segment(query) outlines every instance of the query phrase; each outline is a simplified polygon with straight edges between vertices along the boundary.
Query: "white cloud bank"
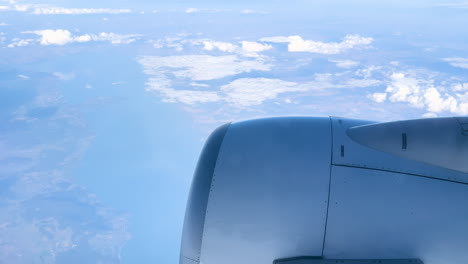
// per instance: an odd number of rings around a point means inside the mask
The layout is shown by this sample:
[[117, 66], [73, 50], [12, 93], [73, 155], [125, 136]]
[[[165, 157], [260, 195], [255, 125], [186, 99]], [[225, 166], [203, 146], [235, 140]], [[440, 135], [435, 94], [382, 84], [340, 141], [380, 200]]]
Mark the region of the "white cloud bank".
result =
[[8, 47], [26, 46], [29, 45], [35, 41], [42, 45], [63, 45], [71, 43], [80, 43], [94, 41], [108, 41], [114, 44], [128, 44], [134, 42], [140, 35], [135, 34], [127, 35], [122, 35], [114, 33], [108, 33], [104, 32], [97, 34], [71, 35], [73, 34], [70, 31], [61, 29], [49, 29], [45, 30], [27, 31], [22, 33], [29, 34], [34, 34], [40, 36], [40, 38], [35, 40], [33, 39], [14, 39], [12, 43]]
[[[259, 105], [268, 100], [274, 99], [285, 93], [293, 93], [313, 91], [322, 92], [327, 89], [358, 88], [381, 85], [381, 81], [367, 78], [357, 79], [341, 74], [315, 74], [312, 81], [300, 83], [273, 78], [240, 78], [223, 85], [207, 85], [204, 81], [218, 80], [225, 77], [253, 71], [269, 71], [271, 66], [260, 59], [245, 58], [232, 55], [226, 56], [191, 55], [183, 56], [169, 56], [165, 57], [153, 56], [144, 56], [137, 60], [143, 67], [144, 73], [150, 76], [146, 84], [148, 91], [157, 92], [164, 102], [190, 104], [223, 102], [233, 106], [242, 108]], [[184, 83], [193, 89], [176, 89], [175, 82], [179, 86]]]
[[263, 56], [259, 53], [269, 50], [273, 48], [273, 46], [268, 44], [256, 42], [257, 41], [240, 41], [232, 43], [230, 42], [213, 40], [211, 39], [188, 39], [181, 36], [176, 36], [174, 37], [167, 37], [156, 40], [147, 41], [148, 43], [152, 43], [154, 48], [173, 48], [178, 51], [182, 51], [188, 45], [194, 46], [198, 46], [207, 51], [220, 51], [225, 53], [229, 53], [236, 54], [246, 57], [258, 57]]
[[390, 74], [390, 81], [384, 93], [374, 93], [367, 96], [378, 103], [386, 102], [384, 101], [407, 103], [409, 106], [426, 110], [430, 112], [425, 116], [433, 116], [438, 113], [447, 112], [459, 115], [468, 115], [468, 83], [457, 83], [447, 87], [434, 85], [434, 81], [426, 78], [419, 78], [412, 76], [408, 73], [398, 72]]
[[288, 43], [288, 51], [293, 52], [304, 52], [324, 54], [338, 54], [354, 48], [359, 48], [367, 47], [373, 42], [373, 38], [369, 37], [363, 37], [359, 35], [348, 35], [340, 42], [331, 42], [327, 43], [318, 41], [306, 40], [299, 36], [292, 36], [286, 37], [282, 36], [274, 37], [266, 37], [259, 40], [263, 42], [278, 43]]
[[164, 69], [171, 68], [170, 73], [179, 78], [188, 78], [197, 81], [217, 79], [245, 72], [258, 71], [268, 71], [271, 69], [272, 65], [271, 65], [259, 60], [242, 59], [234, 55], [224, 56], [196, 55], [186, 55], [182, 56], [169, 56], [165, 57], [153, 56], [147, 56], [141, 57], [138, 61], [143, 67], [145, 73], [149, 75], [160, 75], [169, 72]]
[[452, 57], [450, 58], [446, 58], [443, 60], [447, 62], [452, 66], [457, 67], [465, 69], [468, 69], [468, 58]]

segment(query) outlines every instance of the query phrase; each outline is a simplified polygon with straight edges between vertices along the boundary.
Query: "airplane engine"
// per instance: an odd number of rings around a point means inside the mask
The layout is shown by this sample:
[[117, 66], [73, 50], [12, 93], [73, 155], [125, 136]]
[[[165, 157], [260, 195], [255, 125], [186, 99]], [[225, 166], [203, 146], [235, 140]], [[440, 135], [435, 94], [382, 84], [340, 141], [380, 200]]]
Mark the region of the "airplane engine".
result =
[[223, 125], [214, 131], [208, 139], [201, 154], [194, 176], [187, 206], [181, 246], [180, 264], [326, 264], [330, 263], [357, 264], [383, 263], [390, 264], [451, 264], [468, 263], [468, 118], [459, 117], [412, 120], [382, 123], [331, 117], [282, 117], [246, 121]]

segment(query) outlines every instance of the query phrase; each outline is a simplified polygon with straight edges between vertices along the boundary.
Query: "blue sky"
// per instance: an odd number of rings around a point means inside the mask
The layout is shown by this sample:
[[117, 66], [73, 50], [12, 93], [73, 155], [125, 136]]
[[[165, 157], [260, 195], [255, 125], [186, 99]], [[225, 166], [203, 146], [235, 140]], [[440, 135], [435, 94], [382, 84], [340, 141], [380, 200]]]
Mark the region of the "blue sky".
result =
[[381, 121], [442, 116], [468, 115], [468, 30], [468, 2], [404, 1], [288, 1], [238, 1], [227, 3], [216, 1], [175, 1], [169, 2], [139, 1], [40, 1], [0, 0], [0, 260], [11, 263], [177, 263], [184, 210], [191, 178], [200, 149], [212, 129], [227, 122], [259, 117], [294, 115], [325, 116], [330, 115]]

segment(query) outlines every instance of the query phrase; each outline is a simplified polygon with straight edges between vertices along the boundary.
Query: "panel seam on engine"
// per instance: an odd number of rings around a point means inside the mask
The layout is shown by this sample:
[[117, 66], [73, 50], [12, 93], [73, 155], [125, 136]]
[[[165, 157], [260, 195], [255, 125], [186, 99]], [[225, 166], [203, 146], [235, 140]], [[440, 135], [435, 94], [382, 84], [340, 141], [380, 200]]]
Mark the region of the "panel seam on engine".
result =
[[331, 182], [332, 173], [333, 159], [333, 124], [331, 116], [330, 119], [330, 160], [329, 175], [328, 192], [327, 201], [327, 205], [325, 217], [325, 222], [323, 239], [321, 256], [322, 255], [323, 256], [325, 245], [326, 236], [328, 220], [328, 215], [330, 202]]
[[404, 172], [392, 170], [383, 169], [368, 167], [357, 166], [353, 165], [339, 164], [334, 164], [333, 162], [332, 166], [346, 167], [353, 168], [365, 169], [370, 170], [388, 172], [401, 174], [415, 176], [425, 178], [442, 181], [455, 183], [460, 184], [468, 185], [468, 183], [467, 182], [457, 181], [456, 180], [444, 179], [430, 176], [418, 174]]

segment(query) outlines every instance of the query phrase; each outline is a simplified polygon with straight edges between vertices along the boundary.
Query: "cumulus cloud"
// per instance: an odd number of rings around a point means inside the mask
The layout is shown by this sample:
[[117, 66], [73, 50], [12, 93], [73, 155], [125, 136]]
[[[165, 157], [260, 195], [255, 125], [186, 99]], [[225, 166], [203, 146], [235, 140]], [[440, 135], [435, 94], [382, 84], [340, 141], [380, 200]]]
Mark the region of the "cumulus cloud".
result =
[[447, 62], [452, 66], [457, 67], [465, 69], [468, 69], [468, 58], [453, 57], [451, 58], [446, 58], [443, 60]]
[[259, 40], [263, 42], [278, 43], [288, 43], [288, 51], [293, 52], [306, 52], [324, 54], [338, 54], [354, 48], [363, 47], [367, 47], [373, 42], [373, 38], [369, 37], [363, 37], [359, 35], [348, 35], [340, 42], [331, 42], [327, 43], [318, 41], [306, 40], [299, 36], [292, 36], [286, 37], [282, 36], [274, 37], [266, 37]]
[[202, 42], [204, 46], [203, 49], [211, 51], [216, 49], [225, 52], [234, 52], [239, 48], [231, 43], [218, 41], [207, 40], [203, 40]]
[[387, 93], [372, 93], [374, 94], [369, 94], [368, 97], [369, 98], [375, 101], [376, 102], [381, 103], [385, 101], [387, 97]]
[[434, 80], [421, 77], [413, 76], [409, 73], [397, 72], [391, 74], [389, 78], [389, 83], [384, 93], [375, 93], [368, 95], [369, 98], [380, 103], [385, 101], [406, 103], [412, 107], [424, 109], [435, 115], [436, 113], [447, 112], [460, 115], [468, 115], [468, 83], [458, 83], [447, 86], [438, 86], [434, 84]]
[[247, 57], [259, 57], [261, 52], [274, 48], [271, 45], [267, 44], [260, 43], [252, 41], [240, 41], [237, 45], [229, 42], [217, 41], [209, 39], [193, 39], [193, 40], [186, 41], [193, 45], [202, 45], [204, 50], [212, 51], [216, 50], [228, 53], [235, 53]]
[[178, 51], [184, 50], [188, 45], [193, 46], [198, 46], [202, 49], [206, 51], [229, 53], [240, 55], [244, 57], [259, 57], [263, 56], [259, 53], [269, 50], [273, 48], [273, 46], [268, 44], [256, 42], [257, 41], [241, 41], [231, 42], [209, 39], [187, 38], [183, 34], [183, 36], [178, 35], [178, 36], [159, 38], [161, 39], [147, 41], [147, 43], [151, 43], [154, 48], [173, 48]]
[[259, 60], [242, 59], [234, 55], [224, 56], [194, 55], [184, 55], [182, 56], [168, 56], [164, 57], [154, 56], [143, 56], [138, 61], [143, 67], [145, 73], [149, 75], [157, 75], [165, 72], [164, 69], [171, 68], [171, 74], [179, 78], [186, 78], [197, 81], [204, 80], [210, 80], [217, 79], [245, 72], [258, 71], [268, 71], [271, 69], [272, 65], [271, 65]]
[[267, 44], [262, 44], [257, 42], [249, 41], [242, 41], [241, 44], [242, 50], [248, 53], [255, 53], [262, 52], [267, 50], [272, 49], [272, 46]]
[[[114, 44], [128, 44], [134, 42], [139, 35], [134, 34], [128, 35], [122, 35], [113, 33], [109, 33], [103, 32], [96, 35], [95, 34], [73, 35], [70, 31], [61, 29], [49, 29], [45, 30], [27, 31], [22, 33], [29, 34], [35, 34], [41, 37], [36, 41], [43, 45], [63, 45], [76, 42], [80, 43], [84, 42], [97, 41], [108, 41]], [[30, 44], [36, 40], [28, 39], [14, 39], [12, 43], [8, 47], [26, 46]]]

